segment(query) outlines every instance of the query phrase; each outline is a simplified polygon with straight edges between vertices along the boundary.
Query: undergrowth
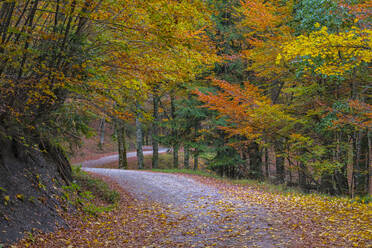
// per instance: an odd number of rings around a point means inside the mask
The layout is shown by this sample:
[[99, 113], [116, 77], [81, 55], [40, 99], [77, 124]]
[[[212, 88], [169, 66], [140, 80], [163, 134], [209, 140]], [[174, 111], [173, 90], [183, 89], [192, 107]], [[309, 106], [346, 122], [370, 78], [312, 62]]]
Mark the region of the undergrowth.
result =
[[[113, 209], [117, 204], [120, 198], [119, 193], [115, 191], [110, 189], [108, 185], [103, 181], [99, 179], [94, 178], [86, 173], [87, 172], [82, 171], [80, 167], [73, 166], [72, 171], [74, 182], [69, 185], [63, 187], [64, 191], [64, 197], [68, 203], [82, 210], [86, 213], [96, 216], [103, 212], [109, 211]], [[94, 201], [96, 198], [106, 203], [102, 206], [97, 205]]]

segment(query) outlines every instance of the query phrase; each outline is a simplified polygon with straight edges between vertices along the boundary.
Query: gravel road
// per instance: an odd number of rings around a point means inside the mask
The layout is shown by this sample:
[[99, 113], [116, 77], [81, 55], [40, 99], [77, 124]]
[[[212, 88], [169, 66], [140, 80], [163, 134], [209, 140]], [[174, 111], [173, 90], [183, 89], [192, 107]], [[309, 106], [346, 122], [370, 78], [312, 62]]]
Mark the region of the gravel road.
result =
[[[116, 155], [105, 156], [101, 158], [95, 160], [91, 160], [85, 161], [81, 163], [82, 167], [98, 167], [102, 165], [117, 161], [119, 160], [119, 158], [118, 154], [114, 154]], [[127, 154], [127, 158], [131, 158], [136, 157], [136, 152], [128, 152]], [[160, 155], [162, 153], [166, 153], [168, 150], [168, 148], [160, 148], [159, 151]], [[143, 154], [146, 155], [151, 155], [152, 153], [152, 151], [143, 151]]]
[[278, 230], [277, 225], [280, 221], [269, 215], [264, 208], [253, 204], [248, 204], [243, 202], [212, 186], [205, 185], [191, 178], [182, 175], [163, 173], [140, 171], [94, 168], [82, 168], [86, 171], [110, 177], [130, 193], [139, 201], [151, 201], [162, 205], [166, 208], [170, 209], [169, 215], [178, 215], [178, 219], [184, 219], [182, 226], [176, 228], [170, 233], [168, 238], [184, 247], [262, 247], [266, 248], [275, 247], [289, 247], [288, 243], [290, 234], [286, 233], [282, 230]]

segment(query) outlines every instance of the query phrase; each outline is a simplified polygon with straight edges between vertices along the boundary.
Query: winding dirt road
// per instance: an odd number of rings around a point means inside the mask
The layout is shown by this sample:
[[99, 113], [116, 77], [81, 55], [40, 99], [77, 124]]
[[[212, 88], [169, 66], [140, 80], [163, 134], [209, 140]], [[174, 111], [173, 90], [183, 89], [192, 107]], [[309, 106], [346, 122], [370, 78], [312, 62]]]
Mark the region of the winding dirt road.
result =
[[[95, 160], [91, 160], [85, 161], [81, 163], [82, 167], [92, 167], [90, 168], [98, 167], [102, 166], [102, 165], [118, 161], [119, 160], [119, 156], [120, 155], [117, 154], [113, 155], [105, 156]], [[136, 152], [128, 152], [127, 154], [127, 158], [135, 158], [136, 156]], [[159, 150], [159, 154], [168, 152], [168, 148], [160, 148]], [[152, 151], [143, 151], [144, 156], [148, 155], [152, 155]]]
[[[146, 201], [153, 202], [171, 210], [167, 218], [172, 218], [183, 219], [182, 224], [177, 226], [167, 235], [166, 240], [161, 240], [161, 244], [168, 243], [178, 244], [178, 247], [261, 247], [265, 248], [276, 247], [290, 247], [292, 242], [289, 238], [291, 235], [278, 228], [280, 225], [280, 220], [270, 215], [263, 207], [253, 204], [247, 204], [233, 197], [222, 190], [210, 185], [206, 185], [185, 175], [141, 171], [95, 168], [89, 168], [85, 167], [84, 170], [92, 173], [109, 177], [115, 181], [127, 191], [138, 201]], [[163, 247], [155, 244], [154, 247]]]

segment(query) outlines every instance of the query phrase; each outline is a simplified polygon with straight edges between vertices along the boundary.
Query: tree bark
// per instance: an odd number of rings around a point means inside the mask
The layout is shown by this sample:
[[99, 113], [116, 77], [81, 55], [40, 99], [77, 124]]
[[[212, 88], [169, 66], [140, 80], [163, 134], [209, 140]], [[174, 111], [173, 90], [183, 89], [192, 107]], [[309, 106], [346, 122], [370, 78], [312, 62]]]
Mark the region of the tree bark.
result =
[[194, 156], [194, 165], [193, 170], [197, 170], [198, 168], [198, 156], [197, 152], [198, 152], [196, 148], [196, 152]]
[[248, 147], [249, 151], [250, 165], [250, 167], [249, 167], [252, 174], [252, 177], [256, 179], [262, 179], [263, 174], [262, 173], [262, 154], [260, 151], [258, 144], [254, 142]]
[[[172, 126], [172, 130], [173, 146], [173, 168], [178, 168], [178, 164], [179, 162], [178, 157], [179, 145], [177, 139], [177, 130], [173, 127]], [[174, 97], [173, 92], [171, 92], [170, 97], [171, 111], [171, 115], [173, 122], [177, 119], [176, 115], [175, 101]]]
[[[361, 142], [363, 134], [363, 131], [361, 130], [357, 131], [356, 130], [354, 134], [355, 146], [355, 153], [354, 172], [354, 177], [356, 176], [355, 174], [359, 171], [361, 171], [360, 165], [361, 157]], [[357, 187], [358, 180], [353, 179], [353, 186], [354, 188]]]
[[371, 135], [370, 130], [369, 128], [367, 132], [368, 146], [368, 159], [369, 167], [368, 165], [369, 175], [369, 181], [368, 192], [371, 197], [372, 193], [372, 146]]
[[120, 127], [120, 123], [118, 119], [116, 119], [115, 122], [115, 129], [117, 141], [118, 149], [119, 160], [118, 163], [118, 168], [120, 168], [122, 163], [122, 158], [123, 160], [122, 155], [123, 151], [122, 150], [122, 141], [121, 134], [122, 136], [120, 129], [121, 129]]
[[2, 34], [1, 44], [2, 43], [4, 43], [6, 39], [6, 36], [8, 32], [8, 29], [10, 25], [12, 16], [13, 16], [13, 13], [16, 1], [11, 2], [7, 1], [9, 2], [4, 2], [0, 11], [0, 34]]
[[[283, 144], [282, 144], [278, 142], [275, 145], [276, 163], [276, 178], [278, 183], [284, 183], [285, 179], [285, 173], [284, 162], [284, 158], [281, 154], [283, 153]], [[278, 155], [279, 153], [279, 157]]]
[[152, 125], [152, 146], [153, 150], [152, 163], [152, 168], [158, 168], [159, 152], [159, 144], [158, 140], [159, 132], [159, 128], [158, 124], [159, 118], [159, 101], [160, 99], [158, 95], [154, 94], [153, 97], [153, 117], [154, 119]]
[[137, 150], [137, 163], [138, 169], [143, 169], [144, 167], [144, 160], [143, 149], [143, 145], [142, 140], [143, 142], [142, 134], [143, 136], [142, 128], [142, 124], [140, 118], [141, 118], [141, 114], [139, 113], [140, 109], [140, 106], [137, 102], [137, 111], [138, 111], [136, 119], [136, 132]]
[[264, 155], [264, 172], [265, 180], [269, 180], [269, 163], [268, 148], [265, 147], [263, 151]]
[[105, 118], [102, 118], [100, 124], [99, 128], [100, 130], [100, 138], [98, 146], [101, 150], [104, 144], [105, 128]]
[[306, 189], [307, 184], [306, 179], [305, 166], [303, 162], [300, 162], [299, 164], [298, 173], [299, 177], [298, 178], [299, 181], [298, 182], [301, 189]]
[[353, 180], [354, 164], [354, 152], [353, 154], [354, 142], [353, 137], [349, 137], [349, 140], [347, 150], [347, 173], [348, 191], [349, 195], [352, 199], [354, 196], [354, 184]]
[[[26, 25], [31, 29], [33, 25], [33, 22], [36, 12], [39, 2], [39, 0], [34, 0], [28, 20], [28, 24], [26, 20], [25, 26]], [[21, 59], [18, 75], [18, 79], [20, 79], [22, 75], [23, 71], [24, 65], [26, 61], [28, 53], [26, 52], [23, 54], [22, 61]], [[24, 47], [24, 51], [26, 51], [27, 51], [29, 47], [29, 43], [28, 39], [25, 43]], [[27, 31], [30, 32], [31, 32], [31, 30]]]
[[[194, 155], [194, 165], [193, 169], [196, 170], [198, 169], [198, 154], [199, 156], [198, 152], [199, 154], [198, 148], [195, 148]], [[199, 122], [196, 122], [194, 128], [194, 137], [196, 140], [198, 132], [199, 128]]]
[[188, 146], [185, 146], [184, 149], [184, 167], [185, 169], [189, 169], [189, 164], [190, 154], [190, 150]]
[[127, 169], [128, 167], [127, 155], [126, 142], [126, 138], [125, 125], [122, 120], [121, 123], [120, 121], [121, 125], [119, 129], [120, 136], [121, 140], [121, 163], [119, 164], [119, 168], [123, 169]]
[[173, 151], [173, 167], [177, 169], [178, 168], [179, 160], [178, 151], [179, 153], [179, 146], [177, 143], [175, 146], [174, 144]]

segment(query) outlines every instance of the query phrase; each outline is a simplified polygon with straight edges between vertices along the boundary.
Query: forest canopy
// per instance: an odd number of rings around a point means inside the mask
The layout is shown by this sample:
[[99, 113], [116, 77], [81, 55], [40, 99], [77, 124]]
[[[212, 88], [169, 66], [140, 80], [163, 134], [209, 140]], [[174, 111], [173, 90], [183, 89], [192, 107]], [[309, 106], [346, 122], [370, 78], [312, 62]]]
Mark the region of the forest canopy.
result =
[[[236, 178], [250, 178], [299, 186], [305, 190], [316, 190], [333, 194], [372, 194], [371, 93], [371, 63], [372, 57], [371, 2], [360, 0], [291, 0], [275, 1], [253, 0], [196, 0], [192, 1], [160, 0], [145, 1], [113, 0], [7, 0], [0, 3], [0, 135], [40, 150], [48, 143], [67, 149], [71, 144], [79, 142], [82, 136], [92, 134], [89, 124], [92, 119], [107, 119], [113, 123], [121, 148], [125, 124], [136, 122], [139, 136], [137, 143], [141, 142], [144, 127], [151, 131], [155, 153], [159, 144], [173, 148], [174, 167], [178, 167], [178, 151], [182, 147], [186, 155], [184, 165], [189, 168], [189, 157], [194, 156], [194, 169], [198, 168], [198, 159], [202, 158], [208, 168], [224, 176]], [[153, 167], [157, 167], [157, 155], [153, 155]]]

